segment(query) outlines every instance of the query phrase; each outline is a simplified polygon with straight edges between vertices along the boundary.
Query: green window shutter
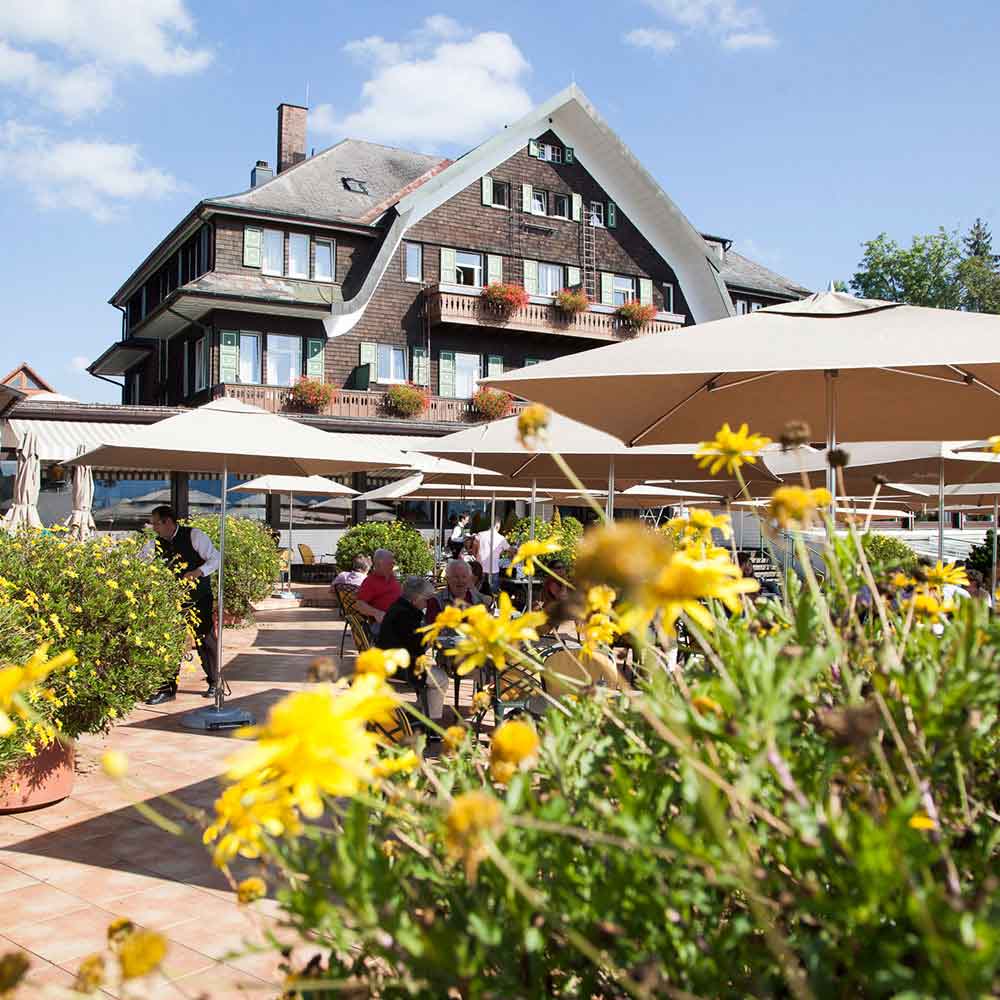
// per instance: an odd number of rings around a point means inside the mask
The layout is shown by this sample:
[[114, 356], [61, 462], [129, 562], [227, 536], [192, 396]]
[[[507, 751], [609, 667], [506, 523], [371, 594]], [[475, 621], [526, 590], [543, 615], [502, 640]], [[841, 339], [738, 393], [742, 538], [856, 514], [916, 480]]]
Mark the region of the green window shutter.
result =
[[309, 378], [320, 381], [325, 381], [325, 341], [321, 339], [306, 339], [306, 374]]
[[571, 147], [565, 147], [564, 152], [564, 162], [568, 164], [573, 164], [575, 161], [574, 149]]
[[600, 279], [600, 299], [602, 305], [614, 305], [614, 275], [606, 272], [601, 272]]
[[524, 278], [523, 286], [529, 294], [538, 294], [538, 261], [525, 259], [523, 262]]
[[572, 208], [571, 215], [573, 221], [580, 222], [582, 218], [582, 196], [574, 192], [571, 196], [571, 204]]
[[262, 258], [262, 230], [254, 227], [245, 227], [244, 232], [243, 259], [243, 266], [261, 268]]
[[615, 228], [617, 224], [617, 207], [613, 201], [607, 201], [606, 224], [608, 228]]
[[639, 278], [639, 298], [640, 304], [647, 305], [653, 304], [653, 295], [652, 280], [647, 278]]
[[451, 351], [439, 351], [439, 395], [443, 397], [455, 398], [456, 389], [455, 353]]
[[526, 213], [532, 213], [533, 207], [532, 203], [533, 199], [533, 188], [531, 184], [526, 183], [522, 183], [522, 210]]
[[440, 282], [454, 284], [456, 281], [456, 252], [453, 248], [441, 247], [440, 252]]
[[430, 380], [429, 361], [427, 349], [425, 347], [415, 346], [412, 349], [412, 360], [411, 364], [412, 372], [412, 379], [415, 384], [423, 386], [429, 385]]
[[497, 255], [487, 255], [487, 284], [499, 283], [503, 283], [503, 260], [501, 256]]
[[540, 363], [542, 359], [537, 358], [533, 357], [525, 357], [524, 362], [524, 367], [535, 365]]
[[567, 266], [567, 287], [572, 288], [581, 284], [581, 272], [579, 267]]
[[239, 381], [239, 333], [235, 331], [220, 331], [220, 383], [235, 383]]
[[482, 188], [482, 204], [490, 206], [493, 202], [492, 177], [488, 175], [484, 175], [481, 180]]
[[538, 158], [540, 154], [540, 150], [539, 143], [535, 140], [530, 140], [528, 146], [528, 153], [530, 157]]
[[[378, 344], [371, 342], [361, 342], [360, 347], [360, 366], [367, 366], [367, 381], [377, 381], [377, 370]], [[362, 372], [362, 381], [366, 380]]]
[[486, 374], [488, 378], [503, 375], [504, 371], [504, 364], [502, 356], [492, 355], [487, 355]]

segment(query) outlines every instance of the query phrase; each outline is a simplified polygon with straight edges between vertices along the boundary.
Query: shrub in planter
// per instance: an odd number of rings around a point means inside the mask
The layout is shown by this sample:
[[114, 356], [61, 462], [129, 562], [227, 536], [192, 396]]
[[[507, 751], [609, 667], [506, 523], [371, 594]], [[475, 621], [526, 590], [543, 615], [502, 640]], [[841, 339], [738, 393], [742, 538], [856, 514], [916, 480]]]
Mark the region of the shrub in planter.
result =
[[[227, 622], [242, 622], [252, 617], [252, 604], [269, 596], [279, 573], [280, 558], [278, 548], [265, 522], [227, 515], [226, 524], [225, 571], [224, 604]], [[219, 519], [212, 514], [192, 519], [190, 523], [206, 533], [217, 547], [219, 542]], [[217, 600], [217, 573], [212, 578], [214, 594]]]
[[289, 391], [287, 398], [288, 406], [293, 409], [309, 412], [318, 412], [322, 410], [336, 398], [337, 392], [335, 386], [321, 380], [309, 378], [304, 376], [299, 379]]
[[521, 286], [508, 283], [492, 283], [483, 288], [480, 295], [481, 301], [490, 311], [505, 315], [509, 315], [516, 310], [525, 306], [529, 303], [530, 299], [528, 292]]
[[973, 545], [970, 549], [967, 564], [969, 568], [975, 569], [983, 573], [988, 586], [991, 580], [993, 557], [993, 540], [994, 528], [988, 528], [983, 543], [979, 545]]
[[911, 571], [917, 564], [917, 556], [913, 549], [899, 539], [888, 535], [869, 532], [862, 537], [862, 542], [867, 558], [875, 569], [899, 568], [907, 572]]
[[483, 386], [472, 397], [472, 405], [476, 411], [488, 420], [494, 420], [502, 418], [509, 414], [513, 403], [513, 396], [509, 393]]
[[403, 576], [413, 574], [423, 575], [430, 572], [433, 567], [433, 557], [426, 541], [414, 527], [401, 521], [387, 522], [372, 522], [358, 525], [350, 529], [341, 537], [336, 549], [336, 562], [339, 569], [346, 570], [351, 568], [355, 557], [362, 554], [370, 557], [377, 548], [384, 548], [393, 552], [396, 558], [396, 571]]
[[575, 315], [586, 311], [590, 304], [589, 298], [582, 288], [564, 288], [556, 293], [554, 297], [554, 305], [561, 312], [567, 315]]
[[[49, 656], [72, 649], [80, 660], [75, 668], [52, 675], [45, 685], [53, 690], [55, 701], [38, 700], [39, 715], [71, 740], [83, 732], [102, 732], [174, 676], [187, 645], [187, 621], [181, 609], [186, 590], [161, 560], [144, 561], [138, 558], [144, 539], [137, 537], [114, 543], [109, 537], [83, 543], [68, 540], [64, 533], [26, 531], [14, 535], [0, 534], [0, 660], [23, 658], [24, 647], [50, 643]], [[0, 738], [0, 770], [41, 748], [42, 734], [22, 720], [12, 734]]]
[[[536, 517], [535, 522], [535, 539], [540, 540], [554, 538], [560, 542], [560, 550], [548, 558], [549, 561], [558, 561], [572, 567], [576, 559], [576, 552], [583, 534], [583, 527], [580, 521], [571, 517], [560, 517], [559, 521], [548, 522]], [[516, 519], [506, 536], [511, 544], [515, 548], [530, 538], [530, 517]]]
[[430, 396], [429, 389], [410, 383], [391, 386], [384, 396], [383, 407], [386, 412], [392, 415], [408, 418], [416, 416], [424, 412], [429, 406]]
[[621, 325], [633, 331], [639, 331], [652, 321], [656, 314], [656, 308], [650, 304], [642, 304], [637, 300], [631, 300], [617, 307], [615, 315]]

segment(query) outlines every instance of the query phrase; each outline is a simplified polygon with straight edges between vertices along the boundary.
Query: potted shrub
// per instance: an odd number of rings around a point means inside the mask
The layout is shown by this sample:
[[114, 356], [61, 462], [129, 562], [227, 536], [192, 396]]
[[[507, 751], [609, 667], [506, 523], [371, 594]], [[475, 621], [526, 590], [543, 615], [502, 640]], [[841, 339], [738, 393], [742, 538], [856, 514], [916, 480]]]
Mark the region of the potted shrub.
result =
[[554, 297], [554, 305], [558, 311], [569, 317], [586, 311], [590, 304], [589, 298], [583, 288], [564, 288], [556, 293]]
[[289, 408], [306, 412], [317, 413], [321, 411], [335, 399], [337, 394], [336, 388], [332, 385], [323, 381], [303, 376], [290, 390], [287, 397], [287, 404]]
[[497, 283], [490, 284], [483, 288], [480, 297], [482, 303], [489, 311], [504, 316], [509, 316], [518, 309], [528, 305], [530, 299], [527, 291], [521, 286], [509, 283]]
[[426, 410], [429, 405], [430, 398], [429, 389], [410, 383], [391, 386], [384, 396], [383, 405], [384, 410], [391, 415], [407, 418], [417, 416]]
[[617, 307], [614, 313], [619, 324], [633, 332], [643, 329], [656, 315], [656, 308], [651, 304], [643, 304], [636, 300], [631, 300]]
[[396, 558], [396, 571], [400, 576], [429, 574], [433, 567], [433, 557], [427, 542], [416, 529], [402, 521], [387, 522], [371, 522], [355, 526], [347, 531], [341, 538], [336, 548], [336, 563], [339, 570], [351, 569], [355, 557], [362, 554], [370, 557], [377, 548], [384, 548], [393, 552]]
[[487, 420], [495, 420], [505, 417], [510, 413], [514, 397], [509, 393], [484, 386], [478, 389], [472, 398], [473, 409]]
[[[544, 541], [554, 537], [560, 544], [559, 551], [548, 557], [543, 557], [542, 561], [553, 562], [561, 562], [570, 567], [575, 563], [577, 549], [583, 534], [583, 526], [579, 520], [571, 516], [561, 517], [548, 522], [538, 517], [535, 518], [535, 539]], [[505, 535], [510, 543], [515, 549], [531, 537], [531, 518], [523, 517], [515, 520]]]
[[16, 719], [13, 730], [0, 737], [0, 810], [31, 808], [65, 797], [72, 785], [71, 743], [79, 734], [103, 732], [174, 676], [187, 647], [187, 624], [181, 608], [185, 590], [163, 562], [138, 559], [144, 539], [137, 537], [115, 543], [109, 537], [87, 542], [70, 541], [65, 534], [29, 530], [12, 536], [0, 532], [0, 663], [23, 662], [27, 651], [49, 642], [49, 657], [73, 649], [79, 661], [75, 667], [50, 675], [44, 686], [53, 694], [31, 702], [35, 720]]
[[[269, 528], [264, 522], [242, 517], [226, 516], [226, 547], [224, 600], [226, 625], [242, 624], [252, 618], [253, 604], [269, 596], [280, 571], [280, 557], [278, 548]], [[208, 515], [194, 519], [189, 523], [205, 532], [217, 547], [219, 539], [219, 521], [217, 516]], [[212, 575], [213, 590], [217, 599], [217, 575]]]

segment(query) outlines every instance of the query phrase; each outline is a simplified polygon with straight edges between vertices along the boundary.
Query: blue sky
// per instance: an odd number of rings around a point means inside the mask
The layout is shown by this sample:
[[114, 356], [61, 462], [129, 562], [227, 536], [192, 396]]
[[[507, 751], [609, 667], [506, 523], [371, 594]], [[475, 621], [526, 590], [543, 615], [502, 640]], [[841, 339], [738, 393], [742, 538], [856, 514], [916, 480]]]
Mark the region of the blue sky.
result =
[[901, 241], [940, 226], [965, 229], [978, 216], [998, 225], [996, 95], [991, 72], [1000, 35], [1000, 6], [993, 0], [963, 0], [947, 6], [927, 0], [845, 0], [836, 6], [799, 0], [618, 0], [614, 3], [508, 2], [495, 17], [485, 7], [442, 0], [416, 13], [397, 3], [302, 0], [295, 5], [233, 0], [5, 0], [0, 5], [0, 217], [3, 221], [5, 329], [0, 343], [0, 370], [27, 359], [60, 390], [83, 400], [118, 401], [117, 391], [80, 370], [120, 335], [120, 318], [106, 300], [152, 247], [202, 197], [243, 190], [256, 158], [274, 159], [276, 104], [285, 99], [312, 105], [310, 144], [320, 149], [345, 134], [443, 154], [460, 152], [575, 79], [697, 228], [735, 239], [736, 248], [812, 288], [854, 273], [862, 241], [884, 231]]

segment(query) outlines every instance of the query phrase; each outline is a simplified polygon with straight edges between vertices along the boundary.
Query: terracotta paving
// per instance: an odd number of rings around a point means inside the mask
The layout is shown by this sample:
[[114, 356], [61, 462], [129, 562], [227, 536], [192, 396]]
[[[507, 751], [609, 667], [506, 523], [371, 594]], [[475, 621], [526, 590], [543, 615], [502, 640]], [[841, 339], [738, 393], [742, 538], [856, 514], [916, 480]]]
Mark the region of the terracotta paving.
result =
[[[0, 815], [0, 953], [19, 947], [32, 955], [32, 966], [23, 995], [42, 997], [70, 984], [80, 959], [103, 948], [107, 924], [118, 915], [165, 933], [171, 944], [162, 972], [134, 991], [144, 998], [269, 998], [279, 996], [278, 954], [259, 950], [270, 930], [292, 946], [297, 944], [279, 924], [273, 899], [241, 908], [189, 823], [187, 839], [175, 837], [154, 826], [132, 806], [135, 799], [151, 800], [168, 792], [189, 806], [209, 810], [219, 788], [217, 779], [232, 748], [231, 734], [188, 731], [178, 724], [181, 714], [205, 704], [200, 667], [184, 666], [177, 700], [158, 707], [142, 706], [105, 737], [84, 737], [79, 743], [76, 782], [72, 796], [54, 806], [16, 815]], [[298, 607], [292, 602], [272, 601], [258, 614], [256, 627], [226, 632], [226, 672], [233, 689], [230, 701], [263, 716], [271, 704], [304, 683], [310, 661], [317, 655], [334, 655], [339, 647], [342, 628], [329, 609]], [[126, 752], [136, 783], [128, 794], [102, 773], [97, 760], [108, 747]], [[161, 800], [157, 807], [172, 819], [181, 819], [180, 811]], [[234, 874], [241, 878], [254, 870], [247, 865]]]

